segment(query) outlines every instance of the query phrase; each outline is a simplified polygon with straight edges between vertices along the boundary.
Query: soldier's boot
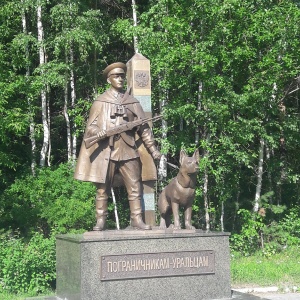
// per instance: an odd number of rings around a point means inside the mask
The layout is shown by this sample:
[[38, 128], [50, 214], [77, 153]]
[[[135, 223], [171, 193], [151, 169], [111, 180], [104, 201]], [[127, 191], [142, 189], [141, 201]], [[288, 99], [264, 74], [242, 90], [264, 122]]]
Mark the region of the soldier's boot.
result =
[[94, 231], [101, 231], [105, 229], [105, 226], [107, 214], [107, 198], [106, 200], [100, 199], [102, 200], [96, 200], [96, 220], [97, 220], [96, 224], [93, 228]]
[[130, 216], [131, 226], [134, 228], [144, 230], [151, 230], [151, 226], [144, 223], [142, 219], [142, 212], [140, 200], [139, 199], [137, 200], [130, 200], [129, 203], [131, 213]]

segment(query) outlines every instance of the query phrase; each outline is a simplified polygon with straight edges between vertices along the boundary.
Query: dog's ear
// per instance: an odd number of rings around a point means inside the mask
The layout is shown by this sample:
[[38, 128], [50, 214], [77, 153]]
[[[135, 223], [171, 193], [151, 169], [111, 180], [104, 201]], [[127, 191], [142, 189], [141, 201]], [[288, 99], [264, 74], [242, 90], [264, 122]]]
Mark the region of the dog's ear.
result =
[[193, 157], [197, 160], [198, 164], [200, 159], [199, 154], [199, 149], [196, 149], [193, 155]]
[[183, 160], [187, 155], [185, 151], [183, 150], [181, 150], [180, 153], [180, 159], [179, 162], [181, 166]]

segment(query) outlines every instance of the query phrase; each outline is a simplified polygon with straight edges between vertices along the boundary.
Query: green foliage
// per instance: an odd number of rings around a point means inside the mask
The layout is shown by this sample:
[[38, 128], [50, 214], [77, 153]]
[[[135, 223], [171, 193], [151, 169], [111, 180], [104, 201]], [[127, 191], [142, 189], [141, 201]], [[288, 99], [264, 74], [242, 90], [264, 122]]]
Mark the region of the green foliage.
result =
[[251, 212], [247, 210], [242, 209], [237, 212], [242, 217], [243, 222], [240, 234], [234, 234], [230, 237], [231, 247], [232, 250], [239, 252], [247, 256], [251, 254], [257, 250], [259, 244], [260, 232], [264, 226], [261, 216], [255, 217], [251, 214]]
[[[73, 178], [74, 174], [74, 166], [70, 163], [65, 164], [61, 164], [56, 168], [45, 168], [38, 170], [36, 176], [28, 175], [16, 180], [0, 197], [0, 221], [1, 227], [12, 228], [15, 230], [20, 230], [22, 235], [31, 236], [35, 231], [43, 232], [46, 237], [53, 231], [57, 233], [80, 232], [91, 230], [95, 222], [95, 197], [96, 189], [92, 183], [78, 181]], [[129, 210], [126, 190], [125, 192], [123, 188], [115, 188], [115, 193], [121, 229], [129, 225]], [[109, 207], [108, 228], [115, 229], [114, 205], [110, 200]]]
[[[240, 253], [241, 255], [248, 256], [260, 250], [262, 255], [268, 257], [287, 248], [295, 245], [300, 246], [300, 211], [299, 207], [290, 209], [285, 215], [285, 216], [278, 221], [273, 216], [277, 214], [280, 215], [285, 210], [284, 207], [270, 206], [269, 209], [261, 211], [260, 214], [252, 213], [247, 210], [241, 209], [237, 212], [241, 219], [241, 231], [238, 233], [234, 233], [230, 238], [230, 246], [233, 253]], [[273, 214], [272, 218], [268, 217], [267, 214]]]
[[299, 207], [294, 207], [289, 210], [289, 211], [284, 217], [278, 224], [279, 230], [286, 233], [285, 238], [283, 241], [284, 244], [289, 246], [292, 245], [299, 245], [300, 243], [300, 211]]
[[77, 136], [82, 136], [85, 129], [86, 123], [87, 118], [88, 120], [88, 113], [92, 104], [92, 99], [82, 99], [78, 99], [78, 100], [75, 106], [71, 109], [70, 108], [69, 114], [73, 119], [73, 121], [76, 125], [76, 131], [73, 133]]
[[[11, 183], [19, 170], [27, 169], [32, 158], [36, 158], [41, 146], [43, 130], [41, 122], [39, 97], [41, 87], [47, 86], [47, 94], [49, 101], [52, 153], [51, 162], [55, 164], [67, 160], [66, 141], [67, 126], [62, 112], [67, 108], [70, 120], [71, 134], [81, 139], [89, 108], [97, 91], [102, 92], [106, 86], [101, 77], [101, 70], [109, 63], [116, 60], [125, 61], [133, 56], [132, 41], [133, 34], [137, 36], [139, 49], [151, 62], [153, 112], [163, 112], [167, 125], [162, 135], [159, 125], [155, 123], [155, 134], [162, 150], [171, 162], [181, 148], [192, 149], [198, 146], [205, 157], [201, 163], [201, 175], [205, 171], [208, 175], [208, 197], [213, 218], [218, 221], [223, 202], [229, 221], [225, 220], [227, 230], [235, 230], [232, 222], [239, 207], [250, 209], [255, 189], [259, 139], [264, 139], [271, 154], [263, 166], [268, 170], [263, 177], [263, 193], [274, 192], [273, 200], [289, 207], [289, 201], [296, 203], [299, 197], [292, 184], [299, 186], [299, 160], [297, 155], [299, 146], [299, 105], [296, 78], [299, 74], [299, 8], [294, 1], [273, 1], [269, 3], [261, 1], [190, 1], [150, 1], [137, 4], [138, 27], [132, 26], [132, 7], [128, 1], [116, 1], [99, 4], [88, 1], [54, 1], [50, 3], [42, 2], [42, 18], [44, 30], [44, 45], [47, 55], [47, 62], [39, 67], [39, 45], [37, 41], [36, 14], [36, 3], [31, 1], [16, 2], [5, 0], [0, 6], [0, 17], [5, 21], [0, 26], [0, 92], [0, 152], [1, 178], [5, 187]], [[34, 120], [37, 146], [36, 153], [31, 153], [28, 129], [30, 116]], [[195, 204], [199, 211], [202, 206], [203, 197], [200, 191]], [[68, 84], [71, 73], [75, 75], [75, 90]], [[76, 96], [75, 103], [64, 102], [71, 93]], [[27, 29], [22, 31], [22, 16], [26, 19]], [[282, 189], [282, 184], [290, 184], [288, 188]], [[199, 175], [199, 187], [204, 183]], [[236, 199], [238, 205], [232, 204], [232, 199]], [[212, 224], [215, 229], [220, 224]], [[280, 107], [284, 107], [284, 114]]]
[[15, 229], [20, 229], [22, 233], [29, 234], [37, 230], [42, 230], [45, 234], [49, 234], [51, 230], [62, 233], [72, 230], [90, 230], [94, 221], [94, 206], [95, 190], [93, 184], [77, 181], [73, 178], [74, 168], [71, 164], [60, 164], [58, 168], [53, 170], [47, 168], [39, 170], [36, 176], [28, 175], [16, 180], [4, 193], [0, 199], [4, 210], [0, 211], [1, 217], [1, 223], [6, 225], [10, 224]]
[[[14, 230], [1, 235], [0, 246], [0, 290], [16, 293], [26, 293], [32, 295], [46, 292], [55, 286], [55, 234], [60, 233], [74, 232], [78, 233], [90, 230], [95, 223], [95, 209], [94, 205], [95, 187], [90, 183], [85, 183], [73, 179], [74, 167], [70, 164], [61, 164], [55, 169], [45, 168], [38, 170], [36, 176], [28, 175], [16, 180], [0, 197], [0, 223], [2, 228], [11, 228]], [[121, 229], [129, 225], [129, 211], [127, 198], [123, 190], [115, 189], [116, 198]], [[114, 205], [110, 201], [109, 208], [109, 213], [107, 225], [108, 229], [115, 229], [114, 214]]]
[[34, 295], [47, 292], [53, 287], [56, 277], [55, 262], [55, 238], [53, 234], [49, 238], [45, 238], [41, 233], [35, 233], [32, 238], [27, 241], [15, 235], [11, 232], [0, 235], [0, 292], [5, 291], [16, 293], [25, 293]]

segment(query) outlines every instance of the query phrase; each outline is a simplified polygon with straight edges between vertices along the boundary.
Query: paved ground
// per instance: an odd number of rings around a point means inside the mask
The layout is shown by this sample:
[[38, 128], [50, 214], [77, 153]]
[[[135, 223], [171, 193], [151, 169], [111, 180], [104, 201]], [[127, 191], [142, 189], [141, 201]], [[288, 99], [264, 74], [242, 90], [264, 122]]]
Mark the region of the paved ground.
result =
[[248, 293], [243, 293], [235, 291], [233, 291], [232, 295], [232, 299], [237, 300], [268, 300], [268, 299], [256, 296], [257, 295], [253, 295]]
[[300, 293], [280, 293], [276, 292], [270, 293], [242, 293], [234, 291], [232, 297], [232, 299], [241, 300], [300, 300]]
[[294, 292], [287, 291], [284, 293], [285, 292], [280, 292], [279, 288], [275, 286], [271, 286], [269, 287], [257, 287], [239, 288], [241, 289], [235, 288], [234, 287], [233, 292], [238, 294], [242, 294], [244, 298], [240, 298], [247, 300], [247, 295], [250, 295], [257, 298], [254, 299], [260, 300], [258, 299], [277, 300], [300, 300], [300, 293], [296, 293], [296, 286]]
[[300, 293], [255, 293], [254, 295], [259, 297], [263, 297], [264, 299], [277, 300], [300, 300]]
[[[257, 293], [253, 294], [236, 292], [237, 291], [233, 291], [232, 298], [230, 299], [237, 300], [300, 300], [300, 293], [287, 293], [283, 294], [277, 293]], [[24, 300], [58, 300], [55, 296], [49, 297], [51, 296], [44, 296], [46, 297], [41, 297], [27, 298]]]

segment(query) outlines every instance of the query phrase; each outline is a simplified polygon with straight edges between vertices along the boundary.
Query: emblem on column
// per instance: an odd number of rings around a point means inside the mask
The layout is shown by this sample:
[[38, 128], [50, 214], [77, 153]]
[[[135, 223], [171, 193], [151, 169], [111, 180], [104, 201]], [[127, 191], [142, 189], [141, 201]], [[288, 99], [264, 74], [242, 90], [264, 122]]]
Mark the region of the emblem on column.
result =
[[147, 71], [135, 71], [134, 79], [136, 86], [136, 87], [143, 88], [147, 87], [149, 85], [149, 81], [150, 77], [149, 76], [149, 72]]

